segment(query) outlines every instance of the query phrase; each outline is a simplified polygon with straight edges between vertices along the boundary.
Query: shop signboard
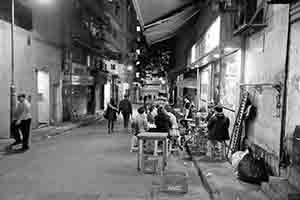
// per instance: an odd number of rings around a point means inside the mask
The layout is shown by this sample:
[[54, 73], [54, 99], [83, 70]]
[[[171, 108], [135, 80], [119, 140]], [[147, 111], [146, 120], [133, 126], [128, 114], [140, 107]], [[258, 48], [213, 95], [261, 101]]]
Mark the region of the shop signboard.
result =
[[[77, 85], [81, 85], [86, 86], [95, 84], [94, 83], [94, 77], [86, 75], [73, 75], [70, 77], [69, 75], [65, 75], [67, 76], [64, 76], [64, 82], [66, 82], [68, 84]], [[71, 82], [70, 80], [71, 77]]]
[[148, 90], [151, 91], [149, 90], [156, 91], [157, 91], [161, 89], [161, 86], [159, 85], [145, 85], [143, 88], [143, 90]]

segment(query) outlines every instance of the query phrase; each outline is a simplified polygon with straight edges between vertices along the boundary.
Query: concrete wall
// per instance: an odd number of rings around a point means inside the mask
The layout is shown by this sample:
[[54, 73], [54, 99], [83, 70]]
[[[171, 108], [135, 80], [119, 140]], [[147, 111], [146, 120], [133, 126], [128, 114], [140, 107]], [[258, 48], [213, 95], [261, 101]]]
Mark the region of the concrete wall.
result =
[[[300, 61], [299, 53], [300, 49], [300, 40], [299, 36], [300, 32], [300, 12], [297, 10], [300, 5], [300, 1], [298, 3], [291, 7], [291, 13], [293, 13], [291, 17], [292, 22], [290, 26], [290, 35], [289, 58], [288, 72], [287, 93], [287, 100], [286, 123], [286, 132], [285, 132], [287, 144], [288, 151], [291, 155], [296, 156], [292, 154], [294, 150], [293, 147], [293, 143], [294, 131], [296, 126], [300, 125], [299, 110], [300, 112], [300, 67], [299, 69]], [[297, 166], [297, 163], [293, 163], [293, 164], [289, 171], [289, 181], [298, 188], [300, 188], [300, 178], [299, 180], [300, 175], [299, 166]]]
[[[268, 8], [267, 19], [268, 27], [264, 30], [249, 37], [246, 41], [245, 69], [244, 73], [245, 83], [251, 83], [255, 84], [260, 83], [271, 83], [284, 82], [284, 77], [287, 45], [288, 21], [289, 10], [287, 5], [273, 5]], [[249, 140], [275, 156], [278, 160], [280, 145], [281, 115], [276, 115], [281, 113], [281, 109], [276, 108], [277, 103], [276, 99], [277, 91], [269, 87], [264, 87], [262, 93], [257, 92], [253, 89], [250, 89], [253, 103], [257, 106], [258, 111], [256, 119], [249, 129]]]
[[[37, 126], [37, 77], [36, 70], [43, 70], [49, 72], [50, 76], [50, 108], [53, 108], [54, 103], [57, 106], [55, 110], [51, 109], [50, 115], [50, 119], [57, 121], [61, 121], [61, 97], [52, 94], [55, 90], [52, 88], [55, 86], [57, 94], [59, 94], [61, 84], [60, 79], [61, 57], [62, 53], [60, 49], [37, 38], [32, 33], [17, 27], [15, 31], [15, 81], [17, 93], [24, 92], [31, 97], [33, 119], [32, 124], [33, 128]], [[2, 35], [0, 44], [1, 68], [1, 92], [6, 97], [1, 101], [0, 110], [4, 117], [1, 118], [0, 123], [2, 128], [0, 132], [0, 137], [5, 137], [9, 134], [8, 130], [10, 106], [9, 101], [9, 87], [11, 70], [10, 69], [11, 64], [10, 41], [10, 25], [4, 21], [0, 21], [0, 34]]]
[[[33, 128], [37, 127], [37, 100], [37, 75], [36, 70], [41, 70], [49, 72], [50, 76], [50, 122], [60, 122], [62, 117], [61, 80], [62, 53], [61, 48], [63, 41], [63, 22], [62, 18], [63, 14], [60, 3], [56, 1], [53, 4], [45, 5], [34, 3], [30, 4], [33, 10], [33, 30], [29, 31], [16, 27], [15, 32], [15, 81], [17, 93], [24, 92], [31, 96], [32, 112], [33, 117], [32, 126]], [[11, 57], [10, 24], [0, 20], [0, 70], [1, 82], [0, 91], [3, 96], [0, 105], [0, 112], [1, 116], [0, 123], [0, 137], [9, 137], [9, 119], [10, 107], [9, 92], [11, 68]]]

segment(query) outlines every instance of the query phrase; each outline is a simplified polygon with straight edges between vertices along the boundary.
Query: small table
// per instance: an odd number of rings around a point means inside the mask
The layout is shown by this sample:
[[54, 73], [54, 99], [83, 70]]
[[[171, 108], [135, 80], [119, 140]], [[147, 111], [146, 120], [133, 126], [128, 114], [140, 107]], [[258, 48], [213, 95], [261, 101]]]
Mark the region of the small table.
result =
[[143, 145], [145, 140], [154, 140], [156, 144], [155, 145], [154, 154], [156, 154], [157, 150], [157, 142], [159, 141], [163, 141], [163, 150], [162, 169], [164, 172], [165, 168], [165, 167], [167, 163], [167, 147], [168, 143], [167, 141], [168, 133], [166, 132], [146, 132], [144, 133], [139, 133], [141, 134], [137, 135], [138, 141], [138, 164], [137, 168], [139, 171], [143, 171], [144, 169], [144, 152]]

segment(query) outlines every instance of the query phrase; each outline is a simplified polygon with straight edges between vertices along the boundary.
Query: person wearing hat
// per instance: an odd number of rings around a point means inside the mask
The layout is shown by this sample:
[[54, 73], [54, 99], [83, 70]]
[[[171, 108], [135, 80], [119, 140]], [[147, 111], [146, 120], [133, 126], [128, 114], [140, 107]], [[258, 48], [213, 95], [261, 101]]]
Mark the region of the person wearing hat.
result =
[[[223, 106], [219, 105], [218, 105], [214, 107], [215, 114], [210, 118], [207, 125], [208, 131], [208, 140], [207, 149], [208, 147], [207, 156], [208, 156], [213, 159], [217, 156], [221, 156], [221, 160], [225, 158], [225, 141], [230, 139], [229, 136], [229, 128], [230, 122], [229, 118], [224, 115], [223, 110]], [[217, 152], [215, 151], [217, 148]]]
[[18, 97], [18, 103], [17, 108], [18, 114], [16, 117], [16, 125], [19, 126], [22, 134], [22, 149], [24, 150], [28, 150], [29, 148], [29, 147], [30, 128], [32, 116], [30, 111], [31, 107], [30, 103], [29, 102], [26, 98], [26, 95], [24, 94], [19, 94]]

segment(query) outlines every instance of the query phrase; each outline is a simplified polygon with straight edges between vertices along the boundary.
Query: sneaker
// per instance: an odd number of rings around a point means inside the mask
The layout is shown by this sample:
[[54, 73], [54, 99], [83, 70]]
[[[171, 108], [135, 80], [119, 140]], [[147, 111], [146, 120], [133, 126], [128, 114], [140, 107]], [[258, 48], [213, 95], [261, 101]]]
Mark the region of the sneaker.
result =
[[15, 141], [15, 142], [10, 145], [10, 146], [14, 146], [18, 145], [22, 143], [21, 141]]

